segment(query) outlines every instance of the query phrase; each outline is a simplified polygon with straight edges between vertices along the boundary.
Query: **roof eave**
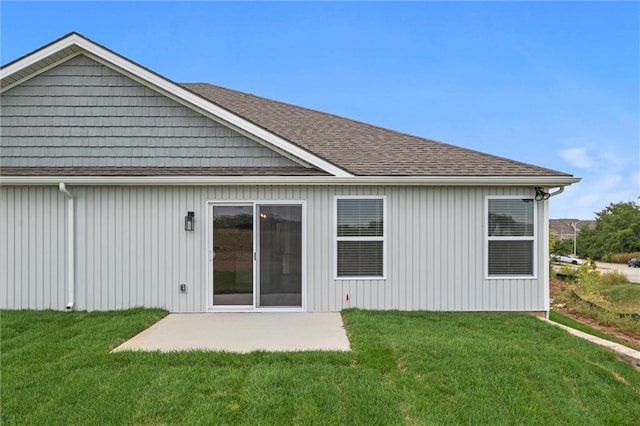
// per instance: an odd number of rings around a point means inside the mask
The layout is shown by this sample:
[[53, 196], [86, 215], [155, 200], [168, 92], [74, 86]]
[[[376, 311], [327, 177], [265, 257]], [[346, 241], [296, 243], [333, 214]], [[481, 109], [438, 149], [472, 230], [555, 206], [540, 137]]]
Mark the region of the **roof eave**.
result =
[[153, 185], [160, 186], [189, 185], [345, 185], [368, 186], [488, 186], [509, 187], [538, 186], [547, 188], [568, 186], [582, 179], [571, 176], [518, 176], [514, 177], [502, 176], [353, 176], [347, 177], [325, 176], [0, 176], [0, 185], [11, 186], [46, 185], [57, 185], [60, 181], [70, 185], [95, 186], [113, 185], [120, 186]]

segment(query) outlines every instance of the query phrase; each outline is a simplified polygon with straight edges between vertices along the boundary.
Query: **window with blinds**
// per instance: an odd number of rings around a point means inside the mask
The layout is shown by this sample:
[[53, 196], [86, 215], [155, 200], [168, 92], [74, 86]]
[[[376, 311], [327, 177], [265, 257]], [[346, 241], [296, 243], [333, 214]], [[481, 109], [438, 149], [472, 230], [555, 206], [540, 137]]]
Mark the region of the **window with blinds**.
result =
[[487, 235], [487, 269], [489, 277], [504, 277], [508, 276], [521, 277], [534, 277], [535, 241], [535, 212], [533, 199], [511, 198], [488, 198], [487, 203]]
[[336, 277], [355, 279], [376, 278], [384, 278], [385, 252], [385, 228], [384, 197], [336, 197]]

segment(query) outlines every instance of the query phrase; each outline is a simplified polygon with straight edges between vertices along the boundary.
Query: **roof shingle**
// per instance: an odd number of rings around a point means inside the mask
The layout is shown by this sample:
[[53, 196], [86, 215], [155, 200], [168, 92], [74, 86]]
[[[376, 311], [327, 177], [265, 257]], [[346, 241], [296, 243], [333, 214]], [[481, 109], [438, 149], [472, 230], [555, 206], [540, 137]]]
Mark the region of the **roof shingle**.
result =
[[264, 98], [205, 83], [187, 83], [182, 86], [227, 110], [356, 175], [367, 176], [572, 176], [561, 172], [407, 134], [322, 112]]

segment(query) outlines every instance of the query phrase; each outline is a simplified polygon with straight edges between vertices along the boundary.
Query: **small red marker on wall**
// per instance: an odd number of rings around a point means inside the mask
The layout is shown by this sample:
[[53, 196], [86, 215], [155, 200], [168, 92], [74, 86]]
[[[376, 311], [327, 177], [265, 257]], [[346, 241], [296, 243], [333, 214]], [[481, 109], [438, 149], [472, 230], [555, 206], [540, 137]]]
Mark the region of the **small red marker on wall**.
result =
[[346, 302], [349, 302], [349, 295], [347, 292], [346, 297]]

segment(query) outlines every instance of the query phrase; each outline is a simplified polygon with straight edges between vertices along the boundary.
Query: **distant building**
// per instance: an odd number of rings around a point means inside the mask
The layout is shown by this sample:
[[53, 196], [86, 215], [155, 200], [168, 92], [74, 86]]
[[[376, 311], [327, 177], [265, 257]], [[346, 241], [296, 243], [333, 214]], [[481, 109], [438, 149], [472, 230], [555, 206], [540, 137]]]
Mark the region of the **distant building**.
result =
[[[550, 232], [554, 237], [560, 240], [571, 239], [574, 237], [574, 232], [579, 233], [581, 229], [586, 228], [584, 227], [594, 228], [596, 224], [596, 220], [583, 220], [567, 218], [561, 219], [549, 219]], [[575, 224], [576, 230], [574, 231], [572, 224]]]

